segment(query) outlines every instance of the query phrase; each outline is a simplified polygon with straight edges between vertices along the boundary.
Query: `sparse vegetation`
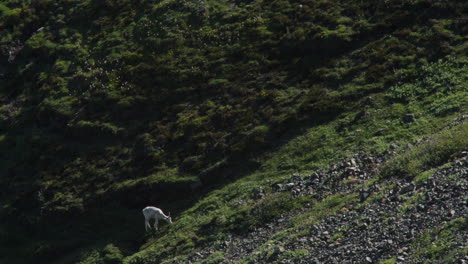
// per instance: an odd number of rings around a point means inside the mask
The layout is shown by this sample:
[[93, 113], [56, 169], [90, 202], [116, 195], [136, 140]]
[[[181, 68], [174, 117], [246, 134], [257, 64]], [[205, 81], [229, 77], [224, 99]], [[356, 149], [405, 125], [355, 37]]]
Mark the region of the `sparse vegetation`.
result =
[[[385, 185], [361, 203], [357, 190], [375, 186], [395, 177], [422, 183], [429, 179], [437, 167], [447, 163], [468, 149], [466, 114], [468, 108], [465, 4], [460, 1], [384, 1], [370, 2], [354, 0], [295, 1], [179, 0], [138, 1], [56, 0], [25, 1], [5, 0], [0, 5], [0, 176], [0, 262], [17, 263], [94, 263], [183, 263], [192, 252], [215, 245], [232, 235], [243, 234], [272, 223], [278, 217], [295, 212], [286, 229], [274, 235], [269, 242], [292, 242], [310, 233], [311, 227], [329, 216], [348, 210], [361, 210], [370, 204], [382, 200], [393, 186]], [[379, 170], [378, 177], [364, 181], [356, 177], [334, 176], [334, 185], [360, 183], [352, 193], [327, 192], [325, 197], [295, 196], [288, 192], [271, 192], [271, 185], [290, 177], [292, 173], [306, 175], [329, 168], [341, 159], [362, 152], [377, 154], [390, 149], [398, 151]], [[424, 233], [414, 245], [414, 256], [448, 263], [466, 253], [466, 249], [451, 249], [450, 244], [455, 228], [466, 227], [463, 218], [440, 228], [441, 238], [436, 240], [432, 232]], [[160, 232], [145, 237], [140, 209], [149, 204], [156, 204], [174, 213], [174, 225], [162, 225]], [[309, 254], [307, 250], [279, 252], [274, 260], [299, 259]], [[401, 209], [403, 215], [425, 197], [423, 193], [410, 197]], [[217, 263], [224, 258], [223, 252], [215, 251], [202, 263]], [[348, 230], [344, 227], [330, 237], [330, 242], [340, 241]], [[260, 253], [268, 258], [274, 248], [263, 244]], [[390, 258], [380, 263], [396, 263], [396, 258]]]
[[[415, 250], [415, 258], [424, 261], [423, 263], [432, 263], [436, 261], [442, 263], [456, 263], [460, 256], [466, 253], [466, 246], [461, 249], [454, 249], [451, 245], [451, 239], [458, 234], [456, 232], [463, 232], [467, 230], [466, 218], [458, 218], [440, 227], [436, 227], [430, 232], [420, 235], [420, 236], [413, 246]], [[433, 235], [437, 232], [437, 236]]]
[[415, 177], [426, 170], [432, 167], [441, 165], [452, 157], [454, 157], [468, 148], [468, 139], [466, 136], [466, 132], [468, 129], [468, 125], [464, 123], [436, 134], [428, 140], [428, 144], [423, 144], [416, 147], [409, 151], [395, 157], [384, 167], [382, 172], [383, 176], [398, 175], [402, 177], [407, 176]]

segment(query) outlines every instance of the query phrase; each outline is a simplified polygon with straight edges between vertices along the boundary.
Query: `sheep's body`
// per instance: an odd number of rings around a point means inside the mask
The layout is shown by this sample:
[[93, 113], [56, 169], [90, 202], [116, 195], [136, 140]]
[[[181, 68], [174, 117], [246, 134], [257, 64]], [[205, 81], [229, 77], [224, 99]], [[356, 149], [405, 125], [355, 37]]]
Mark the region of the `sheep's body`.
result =
[[147, 232], [151, 228], [150, 221], [151, 219], [155, 219], [154, 227], [157, 232], [158, 229], [158, 222], [160, 219], [164, 220], [170, 224], [173, 223], [171, 219], [170, 214], [167, 216], [163, 213], [161, 209], [155, 207], [150, 206], [146, 207], [142, 210], [142, 211], [145, 218], [145, 228]]

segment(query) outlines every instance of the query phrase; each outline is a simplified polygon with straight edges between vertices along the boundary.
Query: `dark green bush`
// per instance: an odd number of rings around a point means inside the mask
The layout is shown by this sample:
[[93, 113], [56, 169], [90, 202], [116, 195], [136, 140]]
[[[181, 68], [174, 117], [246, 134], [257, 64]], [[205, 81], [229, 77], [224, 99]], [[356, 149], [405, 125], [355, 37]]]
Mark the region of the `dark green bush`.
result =
[[119, 248], [112, 244], [108, 244], [103, 250], [102, 252], [103, 260], [105, 264], [117, 264], [122, 263], [123, 259], [123, 256]]
[[[77, 214], [77, 226], [86, 226], [90, 222], [84, 215], [109, 200], [122, 207], [137, 207], [150, 197], [159, 201], [155, 188], [165, 181], [187, 187], [185, 180], [199, 178], [209, 190], [215, 183], [224, 185], [259, 167], [270, 153], [306, 128], [313, 129], [330, 122], [326, 129], [295, 143], [273, 161], [270, 170], [290, 170], [303, 166], [311, 168], [327, 166], [331, 160], [357, 149], [350, 141], [366, 144], [373, 127], [359, 127], [374, 118], [385, 131], [384, 136], [372, 137], [382, 146], [400, 136], [410, 137], [418, 125], [401, 128], [391, 119], [387, 125], [374, 111], [385, 111], [388, 102], [380, 101], [366, 112], [366, 116], [352, 124], [344, 121], [341, 131], [334, 132], [333, 120], [368, 105], [362, 99], [391, 87], [386, 95], [389, 101], [421, 102], [425, 108], [400, 104], [401, 109], [385, 117], [392, 118], [410, 110], [422, 117], [431, 112], [431, 118], [446, 118], [455, 111], [464, 111], [464, 87], [466, 80], [464, 4], [460, 1], [389, 1], [333, 0], [296, 2], [291, 0], [266, 1], [214, 0], [199, 1], [171, 0], [152, 1], [108, 0], [37, 0], [33, 1], [3, 0], [0, 5], [0, 76], [0, 149], [0, 184], [5, 187], [0, 199], [10, 217], [37, 202], [36, 191], [43, 188], [45, 196], [40, 199], [43, 212]], [[270, 194], [268, 198], [235, 210], [236, 216], [219, 217], [222, 229], [230, 223], [229, 230], [259, 225], [301, 205], [285, 194]], [[412, 173], [443, 160], [457, 149], [450, 142], [443, 147], [419, 151], [422, 156], [412, 155], [394, 160], [402, 173]], [[188, 235], [177, 240], [178, 245], [163, 244], [160, 251], [152, 252], [157, 260], [174, 252], [185, 252], [207, 237]], [[88, 225], [88, 240], [111, 240], [119, 236], [113, 233], [105, 237]], [[165, 196], [161, 201], [175, 204], [182, 211], [194, 201], [174, 201]], [[61, 233], [53, 227], [43, 240], [53, 240]], [[67, 237], [76, 238], [77, 228], [66, 230]], [[96, 262], [102, 261], [101, 251], [97, 250]], [[33, 219], [45, 217], [38, 213], [31, 213]], [[448, 59], [436, 61], [446, 55], [458, 54]], [[19, 52], [9, 63], [10, 52]], [[143, 240], [134, 239], [131, 248]]]
[[463, 87], [466, 83], [468, 77], [464, 73], [468, 68], [467, 63], [463, 58], [447, 57], [449, 58], [432, 63], [424, 65], [415, 72], [402, 74], [401, 78], [402, 82], [390, 88], [388, 94], [389, 97], [395, 99], [408, 101], [410, 100], [425, 99], [430, 96], [435, 95], [436, 97], [441, 97], [445, 95], [455, 93], [459, 91], [463, 91]]
[[279, 217], [283, 214], [293, 211], [301, 207], [301, 200], [293, 197], [290, 193], [284, 192], [277, 193], [268, 193], [263, 199], [259, 201], [252, 207], [241, 208], [231, 220], [233, 229], [239, 232], [245, 232], [256, 226], [262, 226], [274, 220], [274, 218]]

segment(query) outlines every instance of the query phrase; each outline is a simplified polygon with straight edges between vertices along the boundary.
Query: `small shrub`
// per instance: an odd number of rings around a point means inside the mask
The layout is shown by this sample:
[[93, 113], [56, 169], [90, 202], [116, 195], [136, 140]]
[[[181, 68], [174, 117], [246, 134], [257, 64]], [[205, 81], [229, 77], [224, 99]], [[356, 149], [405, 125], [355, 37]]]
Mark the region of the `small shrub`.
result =
[[76, 111], [75, 107], [78, 103], [78, 99], [75, 97], [69, 96], [65, 96], [58, 99], [46, 98], [40, 105], [39, 110], [41, 114], [45, 116], [65, 118], [70, 118]]
[[310, 230], [312, 226], [326, 217], [334, 214], [348, 205], [352, 203], [356, 202], [357, 198], [356, 194], [345, 195], [340, 193], [333, 195], [326, 198], [320, 202], [314, 205], [313, 209], [306, 213], [297, 216], [292, 220], [292, 224], [295, 230], [302, 230], [300, 231], [295, 231], [297, 236], [302, 235], [306, 235]]
[[190, 172], [194, 173], [195, 172], [199, 172], [203, 167], [203, 157], [199, 155], [197, 156], [192, 156], [185, 158], [182, 162], [180, 169], [185, 172]]
[[93, 250], [93, 251], [83, 254], [82, 258], [78, 264], [103, 264], [102, 259], [98, 251], [97, 250]]
[[2, 20], [6, 22], [6, 24], [12, 25], [16, 24], [20, 21], [21, 17], [21, 8], [17, 8], [11, 9], [4, 5], [5, 4], [0, 4], [0, 23]]
[[415, 179], [415, 183], [423, 182], [430, 178], [435, 172], [437, 170], [433, 169], [430, 169], [430, 170], [420, 173]]
[[395, 264], [397, 260], [396, 258], [390, 258], [392, 259], [388, 259], [379, 263], [380, 264]]
[[415, 207], [419, 204], [425, 199], [425, 195], [422, 193], [416, 192], [415, 194], [409, 197], [399, 209], [400, 213], [404, 214], [405, 213]]
[[71, 61], [59, 60], [57, 60], [55, 64], [53, 69], [59, 73], [67, 73], [70, 67], [71, 63]]
[[299, 204], [297, 200], [292, 197], [290, 193], [273, 193], [275, 194], [270, 194], [260, 201], [257, 205], [253, 210], [254, 217], [261, 223], [269, 222], [275, 218], [280, 216], [285, 213], [289, 212], [295, 209], [299, 208]]
[[260, 143], [264, 143], [268, 134], [269, 130], [269, 127], [267, 126], [261, 125], [263, 126], [258, 126], [254, 128], [250, 131], [249, 136], [253, 141], [253, 142]]
[[211, 79], [208, 81], [208, 85], [213, 86], [221, 86], [229, 83], [229, 81], [225, 79]]
[[75, 124], [77, 125], [69, 126], [75, 130], [76, 134], [82, 137], [85, 136], [89, 137], [100, 136], [118, 136], [123, 130], [124, 129], [118, 127], [113, 124], [109, 123], [102, 123], [98, 121], [92, 121], [80, 120], [80, 121]]
[[[465, 218], [457, 218], [440, 227], [437, 227], [430, 231], [420, 235], [417, 240], [413, 243], [412, 247], [415, 251], [415, 258], [427, 260], [423, 263], [454, 263], [453, 260], [462, 253], [453, 247], [452, 240], [467, 228], [467, 222]], [[443, 261], [436, 261], [443, 259]]]
[[423, 65], [420, 69], [413, 73], [409, 74], [402, 74], [400, 83], [392, 86], [387, 94], [390, 98], [400, 100], [406, 101], [423, 98], [434, 94], [444, 95], [455, 92], [458, 90], [463, 90], [463, 86], [466, 81], [466, 74], [462, 74], [466, 71], [465, 61], [457, 61], [454, 57], [449, 57], [444, 60], [440, 60], [430, 64]]
[[108, 244], [102, 251], [104, 263], [107, 264], [117, 264], [122, 263], [123, 256], [119, 248], [112, 244]]
[[209, 257], [202, 262], [204, 264], [213, 264], [222, 263], [222, 262], [224, 259], [224, 253], [219, 251], [215, 251], [217, 252], [212, 253]]
[[291, 211], [300, 207], [300, 200], [293, 198], [290, 193], [271, 193], [266, 195], [263, 199], [257, 202], [253, 207], [247, 206], [243, 206], [237, 209], [237, 212], [231, 220], [232, 225], [231, 228], [239, 232], [247, 231], [253, 227], [263, 225], [272, 221], [275, 217], [279, 217], [283, 214]]
[[450, 129], [442, 131], [428, 141], [415, 147], [409, 151], [399, 155], [391, 159], [382, 167], [381, 174], [383, 177], [396, 176], [409, 176], [414, 177], [431, 167], [440, 165], [445, 162], [451, 157], [468, 148], [468, 139], [466, 136], [466, 131], [468, 131], [468, 124], [461, 124]]
[[434, 115], [438, 116], [442, 116], [455, 112], [459, 110], [464, 106], [468, 104], [468, 93], [464, 92], [460, 92], [462, 93], [458, 93], [447, 96], [434, 101], [430, 106], [430, 110]]

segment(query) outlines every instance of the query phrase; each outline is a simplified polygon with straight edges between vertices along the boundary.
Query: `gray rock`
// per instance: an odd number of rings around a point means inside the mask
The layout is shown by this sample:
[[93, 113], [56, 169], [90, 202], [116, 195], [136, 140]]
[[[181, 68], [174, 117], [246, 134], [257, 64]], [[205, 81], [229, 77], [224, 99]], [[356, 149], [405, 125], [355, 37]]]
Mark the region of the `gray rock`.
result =
[[284, 184], [278, 183], [279, 184], [275, 184], [272, 186], [272, 190], [275, 192], [278, 192], [284, 189]]
[[303, 181], [301, 177], [297, 175], [293, 175], [291, 179], [291, 182], [302, 182]]
[[[466, 165], [466, 158], [459, 157], [445, 167], [434, 172], [428, 180], [415, 185], [412, 178], [390, 178], [360, 191], [358, 198], [367, 199], [373, 193], [381, 193], [383, 198], [367, 204], [357, 210], [350, 208], [323, 219], [310, 227], [310, 232], [292, 243], [285, 241], [284, 250], [291, 251], [305, 249], [310, 253], [300, 260], [280, 259], [284, 251], [278, 246], [271, 245], [270, 254], [252, 258], [254, 263], [367, 263], [377, 263], [381, 260], [397, 257], [397, 263], [421, 263], [427, 260], [422, 256], [415, 257], [413, 250], [410, 246], [420, 234], [446, 223], [455, 217], [466, 215], [468, 206], [465, 197], [468, 192]], [[383, 155], [375, 156], [371, 159], [363, 153], [354, 156], [355, 164], [349, 159], [343, 160], [331, 169], [306, 179], [301, 182], [291, 182], [292, 177], [285, 181], [271, 186], [284, 191], [288, 183], [293, 183], [290, 191], [303, 195], [313, 192], [314, 198], [318, 201], [330, 195], [329, 191], [345, 193], [357, 191], [352, 186], [335, 181], [350, 167], [357, 167], [360, 171], [368, 174], [370, 178], [375, 176], [377, 172], [376, 166], [390, 158]], [[225, 263], [235, 263], [247, 256], [253, 257], [256, 249], [270, 239], [275, 234], [289, 227], [290, 219], [301, 212], [293, 211], [279, 216], [271, 223], [266, 223], [265, 227], [253, 228], [249, 234], [234, 235], [228, 247], [221, 249], [225, 254]], [[417, 192], [424, 193], [425, 199], [419, 201], [417, 206], [402, 214], [398, 210], [417, 187]], [[467, 238], [463, 231], [455, 234], [454, 245], [463, 245]], [[201, 251], [203, 256], [194, 256], [193, 262], [199, 262], [213, 253], [205, 248]], [[343, 233], [339, 240], [330, 241], [330, 237], [339, 232]], [[312, 210], [315, 202], [304, 206], [304, 210]], [[447, 175], [460, 175], [449, 179]], [[391, 184], [396, 187], [390, 189]]]
[[292, 189], [296, 184], [294, 183], [288, 183], [284, 185], [284, 189], [282, 190], [287, 191], [288, 191]]
[[323, 263], [321, 262], [316, 258], [315, 257], [310, 260], [311, 262], [309, 263], [315, 264], [319, 264]]
[[360, 195], [360, 201], [362, 202], [366, 200], [370, 195], [371, 193], [369, 190], [365, 189], [366, 190], [361, 190]]
[[405, 186], [402, 188], [401, 189], [399, 193], [399, 194], [403, 195], [401, 194], [405, 194], [414, 190], [415, 186], [412, 184], [408, 184], [410, 185]]
[[258, 188], [254, 188], [253, 191], [253, 197], [255, 200], [259, 200], [263, 198], [265, 195], [264, 191], [262, 189]]
[[269, 258], [268, 257], [268, 261], [274, 261], [278, 259], [278, 257], [286, 250], [283, 247], [279, 246], [275, 246], [273, 250], [273, 252]]

